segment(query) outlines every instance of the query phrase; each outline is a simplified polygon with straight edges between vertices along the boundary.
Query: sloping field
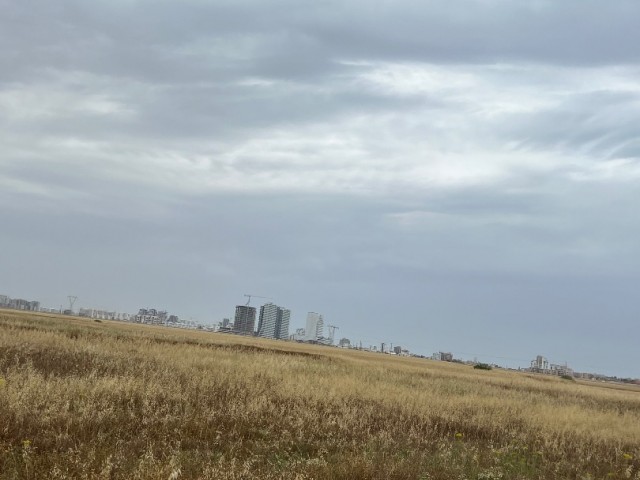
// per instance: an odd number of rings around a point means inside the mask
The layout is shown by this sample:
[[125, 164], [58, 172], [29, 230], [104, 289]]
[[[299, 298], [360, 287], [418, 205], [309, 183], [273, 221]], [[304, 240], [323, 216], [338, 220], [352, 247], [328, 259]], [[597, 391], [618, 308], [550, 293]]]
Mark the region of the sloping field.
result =
[[313, 479], [640, 479], [640, 392], [632, 389], [611, 389], [553, 378], [498, 371], [478, 371], [466, 366], [248, 338], [43, 315], [0, 311], [0, 479]]

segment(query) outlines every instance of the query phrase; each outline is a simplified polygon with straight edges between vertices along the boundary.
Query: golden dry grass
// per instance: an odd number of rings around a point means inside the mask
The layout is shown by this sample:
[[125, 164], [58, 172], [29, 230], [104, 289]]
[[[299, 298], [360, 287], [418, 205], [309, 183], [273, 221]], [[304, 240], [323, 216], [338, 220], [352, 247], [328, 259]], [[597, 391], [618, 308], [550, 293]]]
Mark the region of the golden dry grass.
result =
[[514, 372], [480, 371], [461, 365], [241, 337], [4, 311], [0, 313], [0, 479], [254, 479], [555, 479], [640, 478], [640, 390], [616, 389]]

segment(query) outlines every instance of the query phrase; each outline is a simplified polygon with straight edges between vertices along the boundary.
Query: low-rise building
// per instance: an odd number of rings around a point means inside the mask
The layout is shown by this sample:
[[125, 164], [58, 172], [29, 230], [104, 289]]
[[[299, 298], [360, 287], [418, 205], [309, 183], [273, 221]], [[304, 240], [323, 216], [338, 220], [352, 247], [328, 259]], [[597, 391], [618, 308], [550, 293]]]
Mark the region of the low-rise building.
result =
[[167, 322], [168, 316], [166, 311], [156, 310], [158, 309], [139, 309], [138, 314], [134, 317], [134, 321], [138, 323], [151, 324], [164, 324]]
[[450, 352], [444, 352], [440, 351], [433, 354], [432, 357], [433, 360], [443, 361], [452, 362], [453, 360], [453, 354]]
[[526, 370], [533, 373], [547, 374], [545, 375], [570, 376], [574, 376], [573, 370], [566, 365], [554, 364], [549, 363], [545, 357], [541, 355], [537, 355], [536, 358], [531, 361], [529, 369]]
[[23, 299], [14, 299], [6, 295], [0, 295], [0, 306], [6, 308], [18, 310], [29, 311], [40, 311], [40, 302], [36, 301], [31, 301]]
[[90, 308], [80, 308], [78, 314], [79, 316], [88, 318], [106, 320], [117, 320], [119, 315], [116, 312]]

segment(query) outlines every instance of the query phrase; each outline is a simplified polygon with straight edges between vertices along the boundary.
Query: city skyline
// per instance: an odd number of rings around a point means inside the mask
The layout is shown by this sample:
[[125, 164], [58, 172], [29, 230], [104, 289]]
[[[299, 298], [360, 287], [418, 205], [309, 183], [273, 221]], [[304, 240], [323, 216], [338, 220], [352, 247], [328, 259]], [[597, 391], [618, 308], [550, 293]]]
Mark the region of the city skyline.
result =
[[[234, 322], [229, 324], [229, 318], [224, 318], [220, 321], [213, 320], [203, 323], [189, 321], [156, 309], [139, 309], [138, 314], [79, 307], [77, 315], [93, 318], [122, 321], [133, 321], [142, 323], [191, 326], [188, 328], [213, 327], [217, 325], [220, 330], [208, 330], [214, 332], [220, 331], [283, 340], [293, 340], [297, 335], [289, 333], [291, 310], [276, 305], [271, 301], [260, 306], [259, 324], [255, 325], [257, 308], [249, 305], [236, 305]], [[429, 356], [423, 345], [416, 350], [410, 351], [411, 355], [444, 361], [462, 361], [474, 363], [485, 361], [500, 368], [509, 368], [540, 373], [560, 375], [567, 373], [573, 374], [575, 370], [567, 367], [568, 363], [566, 359], [561, 363], [551, 363], [543, 356], [538, 354], [535, 359], [529, 362], [529, 367], [523, 364], [524, 358], [512, 358], [486, 353], [458, 352], [457, 358], [450, 352], [439, 351]], [[334, 344], [317, 340], [328, 340], [324, 336], [324, 316], [316, 312], [307, 312], [305, 328], [297, 329], [305, 332], [304, 336], [296, 340], [338, 346], [338, 340], [334, 338]], [[30, 311], [40, 311], [56, 313], [58, 310], [40, 306], [40, 301], [31, 301], [0, 294], [0, 308], [6, 308]], [[362, 344], [363, 335], [359, 335], [360, 340], [351, 343], [352, 347], [378, 352], [397, 351], [401, 348], [397, 343], [389, 342], [389, 338]], [[577, 376], [587, 378], [610, 377], [622, 379], [638, 379], [638, 374], [622, 375], [618, 372], [605, 372], [592, 364], [587, 370], [575, 371]], [[403, 342], [402, 350], [408, 352], [408, 343]], [[73, 310], [65, 309], [65, 313], [77, 314]], [[78, 297], [68, 296], [69, 300], [75, 302]], [[240, 328], [235, 328], [235, 320], [239, 320]], [[245, 294], [244, 297], [267, 298]], [[63, 313], [62, 305], [58, 312]], [[308, 331], [315, 332], [309, 335]]]
[[[406, 355], [433, 360], [463, 363], [471, 365], [483, 365], [549, 375], [581, 378], [599, 381], [612, 381], [639, 384], [640, 378], [596, 371], [576, 371], [567, 364], [550, 363], [543, 355], [536, 355], [528, 367], [510, 365], [504, 364], [505, 357], [497, 357], [484, 354], [485, 358], [501, 359], [503, 362], [485, 363], [479, 361], [476, 353], [473, 359], [457, 357], [452, 353], [440, 351], [430, 356], [420, 352], [410, 352], [407, 348], [392, 342], [380, 342], [380, 350], [376, 344], [362, 345], [362, 341], [352, 344], [348, 338], [341, 338], [336, 344], [331, 334], [330, 338], [324, 337], [324, 320], [322, 315], [315, 312], [307, 312], [306, 329], [297, 329], [295, 334], [289, 335], [290, 310], [278, 306], [271, 302], [261, 305], [258, 327], [252, 330], [251, 326], [255, 324], [256, 307], [249, 306], [250, 299], [246, 305], [237, 305], [234, 323], [230, 324], [229, 319], [225, 318], [215, 326], [185, 320], [164, 310], [140, 308], [137, 315], [127, 313], [80, 307], [77, 313], [71, 308], [64, 310], [64, 315], [75, 315], [92, 319], [130, 322], [178, 328], [202, 329], [214, 333], [230, 333], [297, 342], [301, 341], [329, 346], [355, 349], [387, 354]], [[0, 308], [5, 308], [24, 311], [58, 313], [63, 314], [62, 307], [58, 310], [40, 306], [39, 301], [31, 301], [0, 294]], [[69, 296], [70, 308], [76, 302], [77, 296]], [[239, 328], [235, 328], [235, 321], [239, 322]], [[329, 329], [339, 327], [328, 325]], [[315, 332], [311, 336], [306, 331]], [[301, 330], [305, 335], [299, 336]], [[248, 298], [254, 295], [243, 295]]]

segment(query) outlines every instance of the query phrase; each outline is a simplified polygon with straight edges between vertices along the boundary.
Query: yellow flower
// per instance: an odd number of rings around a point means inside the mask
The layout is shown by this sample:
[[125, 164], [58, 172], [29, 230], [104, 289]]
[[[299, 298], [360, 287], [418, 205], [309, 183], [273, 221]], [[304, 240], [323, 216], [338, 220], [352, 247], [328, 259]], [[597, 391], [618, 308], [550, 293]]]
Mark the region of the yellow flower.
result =
[[6, 380], [4, 378], [0, 377], [0, 388], [3, 388], [6, 384]]
[[455, 438], [458, 439], [462, 439], [464, 436], [464, 434], [459, 432], [455, 434]]
[[31, 443], [31, 441], [27, 439], [26, 439], [22, 441], [23, 448], [28, 449], [30, 447]]
[[622, 455], [625, 460], [632, 460], [633, 458], [633, 456], [631, 454], [627, 453], [623, 453], [623, 455]]

